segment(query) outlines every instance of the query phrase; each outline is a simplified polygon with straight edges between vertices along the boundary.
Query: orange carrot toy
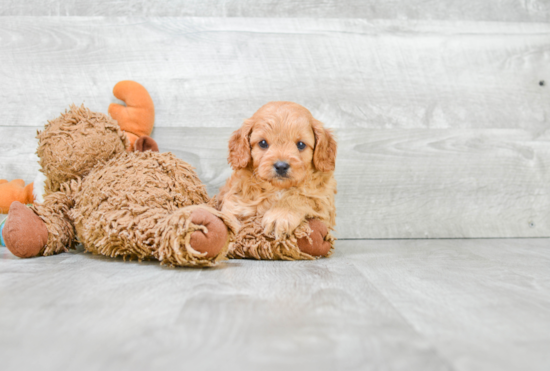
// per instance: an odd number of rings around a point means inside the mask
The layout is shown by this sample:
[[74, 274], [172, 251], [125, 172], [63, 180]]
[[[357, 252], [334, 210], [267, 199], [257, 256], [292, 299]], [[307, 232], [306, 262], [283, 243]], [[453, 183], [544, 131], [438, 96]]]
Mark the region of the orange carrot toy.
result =
[[33, 183], [31, 183], [26, 186], [24, 181], [20, 179], [16, 179], [9, 182], [3, 179], [0, 179], [0, 213], [4, 214], [9, 212], [9, 207], [13, 201], [18, 201], [24, 204], [28, 204], [33, 203], [34, 199], [33, 192]]
[[126, 103], [126, 107], [115, 103], [110, 104], [108, 111], [112, 118], [116, 119], [121, 129], [126, 133], [132, 147], [128, 150], [133, 150], [133, 145], [138, 138], [145, 135], [150, 136], [153, 129], [155, 112], [152, 99], [146, 89], [137, 82], [127, 80], [117, 83], [113, 89], [114, 96]]

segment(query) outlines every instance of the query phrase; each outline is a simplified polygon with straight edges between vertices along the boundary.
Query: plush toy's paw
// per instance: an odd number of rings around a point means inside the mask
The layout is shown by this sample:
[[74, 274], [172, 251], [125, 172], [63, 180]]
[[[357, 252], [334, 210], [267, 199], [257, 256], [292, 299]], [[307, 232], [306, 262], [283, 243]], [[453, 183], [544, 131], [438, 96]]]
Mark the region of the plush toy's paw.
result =
[[159, 152], [158, 146], [155, 140], [152, 138], [148, 136], [142, 136], [134, 142], [134, 151], [137, 152], [144, 152], [149, 150], [155, 152]]
[[46, 244], [48, 239], [48, 232], [45, 224], [34, 212], [24, 205], [16, 201], [11, 205], [7, 220], [2, 232], [6, 247], [15, 255], [21, 258], [27, 258], [39, 255]]
[[[309, 221], [303, 220], [291, 235], [278, 238], [265, 234], [263, 225], [263, 221], [261, 217], [253, 216], [241, 221], [241, 226], [235, 238], [235, 242], [231, 244], [228, 253], [228, 258], [249, 258], [271, 260], [313, 260], [322, 256], [327, 256], [331, 254], [334, 239], [328, 232], [327, 228], [322, 222], [310, 220]], [[302, 246], [299, 246], [299, 240]]]
[[158, 221], [151, 231], [158, 242], [153, 253], [155, 257], [163, 263], [172, 266], [186, 266], [203, 267], [214, 266], [227, 257], [227, 252], [237, 233], [238, 225], [235, 220], [216, 210], [203, 205], [194, 205], [180, 208]]
[[326, 241], [325, 238], [328, 232], [328, 229], [325, 224], [320, 221], [316, 219], [309, 219], [309, 226], [312, 230], [311, 234], [307, 237], [302, 237], [297, 240], [298, 247], [302, 252], [310, 255], [316, 257], [324, 256], [328, 254], [331, 248], [331, 244], [330, 241]]
[[196, 231], [192, 233], [189, 243], [194, 250], [202, 253], [206, 253], [206, 258], [212, 258], [218, 255], [224, 247], [227, 241], [228, 235], [227, 227], [221, 219], [204, 209], [196, 209], [190, 216], [192, 223], [206, 227], [207, 233], [200, 231]]

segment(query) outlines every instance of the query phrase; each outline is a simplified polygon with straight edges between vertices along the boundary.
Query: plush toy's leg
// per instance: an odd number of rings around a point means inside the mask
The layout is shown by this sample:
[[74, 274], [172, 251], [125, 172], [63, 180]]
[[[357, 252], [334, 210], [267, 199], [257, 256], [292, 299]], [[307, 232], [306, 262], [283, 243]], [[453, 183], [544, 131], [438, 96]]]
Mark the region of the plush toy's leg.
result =
[[31, 209], [17, 201], [12, 203], [6, 223], [2, 231], [4, 241], [8, 249], [15, 255], [21, 258], [27, 258], [39, 255], [46, 245], [48, 238], [48, 231], [45, 224]]
[[71, 212], [79, 238], [87, 251], [111, 257], [121, 257], [140, 260], [154, 258], [169, 266], [214, 266], [219, 261], [225, 258], [229, 245], [233, 241], [237, 229], [236, 223], [216, 210], [204, 205], [198, 205], [172, 209], [138, 206], [112, 208], [113, 201], [92, 209], [75, 207]]
[[261, 218], [252, 217], [243, 221], [236, 238], [236, 242], [232, 244], [228, 254], [228, 258], [250, 258], [266, 260], [309, 260], [330, 255], [334, 241], [334, 237], [328, 232], [328, 228], [321, 221], [314, 219], [303, 221], [298, 228], [294, 231], [294, 235], [277, 239], [264, 233], [264, 229], [261, 222]]
[[155, 229], [156, 239], [159, 245], [156, 251], [156, 257], [163, 262], [173, 265], [188, 266], [213, 266], [220, 260], [225, 258], [229, 245], [233, 241], [237, 228], [235, 222], [218, 211], [203, 205], [182, 208], [177, 210], [158, 222]]
[[72, 220], [69, 216], [69, 212], [74, 205], [74, 201], [64, 191], [58, 191], [50, 194], [44, 197], [44, 202], [40, 204], [36, 204], [30, 207], [44, 222], [48, 232], [47, 242], [41, 254], [45, 256], [66, 252], [69, 248], [73, 248], [76, 244], [75, 237], [75, 232]]
[[26, 187], [24, 181], [20, 179], [16, 179], [9, 182], [2, 179], [0, 182], [0, 213], [8, 213], [11, 204], [15, 201], [19, 201], [20, 203], [27, 204], [33, 203], [34, 199], [33, 192], [33, 183], [29, 183]]
[[74, 202], [63, 192], [55, 192], [45, 197], [44, 203], [31, 206], [30, 208], [16, 201], [11, 205], [7, 220], [2, 232], [6, 246], [14, 255], [24, 258], [40, 255], [50, 255], [64, 252], [75, 244], [74, 237], [74, 229], [68, 213]]
[[332, 247], [332, 241], [325, 239], [328, 233], [328, 229], [325, 224], [320, 221], [316, 219], [309, 219], [309, 228], [311, 229], [311, 233], [307, 236], [302, 237], [297, 239], [297, 244], [299, 248], [302, 252], [310, 255], [316, 257], [326, 256], [330, 251]]
[[207, 229], [201, 229], [191, 233], [189, 244], [196, 251], [205, 255], [206, 258], [212, 258], [218, 256], [228, 241], [228, 230], [224, 223], [221, 219], [205, 209], [197, 209], [190, 214], [190, 222], [198, 226], [203, 226]]

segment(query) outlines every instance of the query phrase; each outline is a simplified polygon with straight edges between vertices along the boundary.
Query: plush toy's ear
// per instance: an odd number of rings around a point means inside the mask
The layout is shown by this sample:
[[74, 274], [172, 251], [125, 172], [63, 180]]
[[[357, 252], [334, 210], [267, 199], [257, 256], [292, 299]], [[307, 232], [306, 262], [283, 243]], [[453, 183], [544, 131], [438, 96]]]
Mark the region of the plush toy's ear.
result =
[[335, 165], [337, 149], [337, 145], [332, 132], [330, 129], [325, 129], [323, 125], [320, 121], [313, 119], [312, 122], [312, 127], [314, 132], [316, 144], [315, 145], [313, 159], [313, 164], [317, 170], [326, 172], [335, 170]]
[[249, 119], [244, 121], [243, 125], [238, 130], [234, 131], [229, 140], [229, 151], [228, 162], [234, 171], [235, 170], [246, 168], [251, 160], [250, 135], [254, 123], [252, 119]]
[[155, 140], [148, 136], [144, 135], [137, 139], [134, 144], [134, 151], [137, 152], [143, 152], [148, 151], [159, 152], [158, 146]]

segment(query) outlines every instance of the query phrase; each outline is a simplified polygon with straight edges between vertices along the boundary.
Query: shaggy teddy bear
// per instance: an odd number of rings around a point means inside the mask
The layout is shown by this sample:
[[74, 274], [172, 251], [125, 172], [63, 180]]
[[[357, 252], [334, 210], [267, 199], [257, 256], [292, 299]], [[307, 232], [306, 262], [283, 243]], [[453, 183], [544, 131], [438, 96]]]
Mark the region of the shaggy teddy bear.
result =
[[20, 257], [28, 257], [61, 253], [81, 242], [87, 251], [112, 257], [119, 256], [140, 259], [158, 259], [161, 263], [173, 266], [212, 266], [225, 257], [230, 244], [234, 240], [237, 229], [236, 223], [233, 219], [206, 205], [209, 199], [204, 186], [190, 165], [168, 153], [160, 153], [149, 150], [157, 148], [156, 143], [149, 136], [142, 136], [136, 140], [134, 147], [145, 152], [127, 152], [129, 141], [116, 122], [106, 115], [72, 105], [68, 111], [46, 125], [44, 130], [38, 134], [39, 143], [37, 152], [42, 170], [46, 177], [44, 202], [28, 207], [18, 202], [12, 203], [3, 232], [4, 241], [11, 252]]

